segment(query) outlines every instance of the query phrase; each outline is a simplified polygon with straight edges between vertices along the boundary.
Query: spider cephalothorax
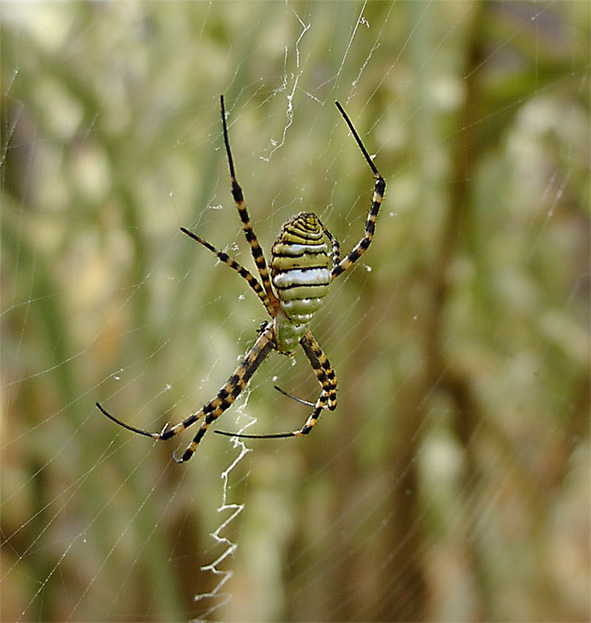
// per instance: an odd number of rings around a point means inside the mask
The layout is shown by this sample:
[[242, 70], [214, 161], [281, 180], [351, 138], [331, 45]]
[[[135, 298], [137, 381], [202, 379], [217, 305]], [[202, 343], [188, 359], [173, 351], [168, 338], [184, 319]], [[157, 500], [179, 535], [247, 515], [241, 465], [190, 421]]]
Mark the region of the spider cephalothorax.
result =
[[301, 429], [292, 432], [263, 435], [236, 434], [223, 431], [214, 431], [219, 434], [251, 438], [279, 438], [301, 436], [310, 432], [324, 409], [334, 410], [336, 406], [336, 377], [333, 369], [309, 328], [310, 321], [321, 306], [331, 281], [352, 266], [370, 245], [374, 235], [375, 223], [385, 191], [385, 182], [375, 166], [353, 126], [340, 104], [336, 104], [370, 167], [375, 179], [375, 187], [363, 237], [345, 258], [340, 259], [339, 244], [314, 213], [303, 212], [294, 216], [283, 225], [271, 251], [270, 275], [264, 255], [251, 224], [241, 188], [237, 181], [228, 136], [223, 95], [221, 101], [222, 126], [232, 185], [232, 193], [261, 282], [249, 271], [226, 254], [185, 228], [180, 228], [184, 233], [208, 249], [245, 279], [264, 305], [272, 319], [262, 324], [255, 343], [233, 374], [214, 398], [178, 424], [159, 433], [146, 431], [127, 424], [110, 414], [97, 401], [96, 405], [103, 414], [128, 430], [159, 440], [169, 439], [201, 419], [202, 423], [193, 440], [180, 458], [174, 457], [178, 462], [189, 461], [210, 424], [229, 408], [247, 384], [254, 373], [273, 350], [289, 355], [300, 345], [313, 368], [321, 387], [321, 393], [315, 403], [298, 400], [314, 408]]

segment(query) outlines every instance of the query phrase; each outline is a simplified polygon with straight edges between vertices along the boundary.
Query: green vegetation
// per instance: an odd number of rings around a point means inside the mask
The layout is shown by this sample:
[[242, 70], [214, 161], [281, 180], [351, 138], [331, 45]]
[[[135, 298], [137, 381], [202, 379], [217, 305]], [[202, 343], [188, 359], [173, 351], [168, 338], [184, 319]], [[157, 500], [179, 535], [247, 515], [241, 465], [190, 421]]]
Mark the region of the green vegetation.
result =
[[[350, 2], [318, 2], [4, 3], [0, 6], [2, 75], [2, 541], [1, 620], [188, 620], [228, 601], [208, 617], [228, 620], [589, 620], [589, 5], [584, 2]], [[332, 101], [342, 101], [388, 184], [373, 246], [351, 274], [333, 284], [313, 330], [338, 374], [340, 403], [304, 440], [258, 441], [228, 475], [227, 503], [246, 506], [220, 533], [238, 546], [218, 567], [233, 574], [214, 597], [192, 600], [217, 588], [221, 576], [202, 569], [228, 549], [210, 536], [234, 511], [222, 511], [222, 475], [238, 454], [229, 440], [208, 433], [191, 463], [179, 467], [171, 459], [177, 441], [156, 444], [118, 428], [95, 410], [96, 400], [126, 422], [153, 430], [178, 421], [214, 395], [254, 340], [265, 311], [244, 281], [178, 230], [183, 225], [252, 267], [232, 200], [221, 138], [218, 100], [225, 93], [234, 158], [254, 226], [267, 253], [281, 224], [298, 211], [316, 211], [346, 252], [361, 238], [374, 180]], [[319, 388], [305, 361], [273, 356], [257, 373], [244, 400], [223, 416], [223, 430], [238, 430], [251, 415], [258, 419], [249, 432], [295, 430], [309, 410], [274, 391], [273, 383], [302, 398], [314, 399]]]

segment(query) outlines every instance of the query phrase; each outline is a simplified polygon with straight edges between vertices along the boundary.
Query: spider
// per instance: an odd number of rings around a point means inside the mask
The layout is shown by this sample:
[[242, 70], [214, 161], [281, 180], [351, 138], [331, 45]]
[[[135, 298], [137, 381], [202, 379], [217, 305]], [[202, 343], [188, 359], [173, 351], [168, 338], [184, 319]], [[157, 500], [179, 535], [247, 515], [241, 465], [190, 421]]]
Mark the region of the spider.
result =
[[376, 168], [347, 114], [339, 103], [335, 103], [357, 143], [375, 178], [375, 187], [363, 237], [344, 259], [340, 259], [339, 244], [315, 214], [310, 212], [302, 212], [289, 219], [282, 227], [271, 251], [270, 271], [250, 221], [242, 189], [237, 180], [229, 142], [223, 94], [220, 101], [224, 144], [228, 161], [232, 187], [231, 191], [261, 282], [250, 271], [197, 235], [182, 227], [182, 232], [212, 252], [216, 257], [238, 273], [254, 291], [272, 319], [261, 323], [255, 343], [217, 395], [200, 409], [169, 429], [167, 424], [161, 432], [151, 432], [126, 424], [108, 412], [97, 401], [96, 406], [107, 417], [124, 428], [156, 440], [169, 440], [201, 419], [201, 425], [193, 439], [180, 458], [173, 454], [175, 461], [181, 463], [190, 459], [210, 425], [230, 407], [248, 383], [251, 377], [273, 350], [286, 355], [292, 355], [299, 344], [302, 348], [321, 386], [321, 393], [315, 403], [302, 400], [277, 388], [281, 393], [313, 408], [303, 427], [296, 431], [263, 435], [230, 433], [216, 430], [217, 434], [246, 438], [283, 438], [307, 435], [315, 425], [323, 409], [334, 410], [337, 405], [337, 384], [335, 372], [309, 328], [309, 323], [322, 304], [330, 283], [354, 264], [370, 246], [374, 235], [375, 224], [385, 191], [385, 181]]

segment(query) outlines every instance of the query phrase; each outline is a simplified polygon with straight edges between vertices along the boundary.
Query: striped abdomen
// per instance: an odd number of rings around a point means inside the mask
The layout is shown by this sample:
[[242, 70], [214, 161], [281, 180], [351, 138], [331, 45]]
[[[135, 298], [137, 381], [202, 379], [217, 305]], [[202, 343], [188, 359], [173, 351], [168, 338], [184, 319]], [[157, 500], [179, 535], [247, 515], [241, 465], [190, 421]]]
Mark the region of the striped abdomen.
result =
[[276, 323], [276, 338], [280, 351], [287, 352], [293, 350], [304, 333], [315, 312], [319, 309], [326, 294], [331, 280], [330, 257], [330, 244], [324, 232], [322, 225], [314, 213], [300, 213], [292, 218], [283, 225], [272, 248], [271, 271], [272, 282], [277, 292], [281, 308], [287, 318], [283, 321]]

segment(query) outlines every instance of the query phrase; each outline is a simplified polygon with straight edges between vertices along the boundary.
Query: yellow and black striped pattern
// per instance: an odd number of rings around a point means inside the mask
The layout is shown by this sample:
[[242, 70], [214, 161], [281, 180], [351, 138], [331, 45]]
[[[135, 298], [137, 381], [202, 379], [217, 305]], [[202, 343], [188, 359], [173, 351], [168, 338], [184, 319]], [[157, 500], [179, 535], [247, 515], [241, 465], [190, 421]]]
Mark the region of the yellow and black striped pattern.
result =
[[257, 295], [272, 319], [261, 325], [258, 337], [249, 352], [215, 397], [175, 426], [156, 432], [149, 432], [125, 423], [108, 412], [97, 401], [96, 406], [104, 415], [128, 430], [158, 440], [167, 440], [177, 435], [198, 421], [202, 423], [190, 444], [180, 457], [173, 455], [179, 463], [191, 458], [210, 425], [228, 409], [244, 389], [254, 373], [273, 350], [288, 355], [301, 346], [322, 388], [315, 404], [290, 396], [314, 408], [304, 425], [296, 431], [264, 435], [236, 434], [218, 430], [214, 432], [224, 435], [252, 438], [282, 438], [306, 435], [312, 430], [323, 410], [335, 410], [337, 403], [337, 384], [335, 372], [309, 328], [309, 323], [321, 306], [331, 281], [350, 268], [370, 246], [375, 232], [375, 224], [385, 191], [385, 182], [372, 161], [353, 125], [340, 104], [336, 103], [375, 178], [375, 187], [363, 237], [342, 261], [338, 243], [314, 213], [299, 213], [284, 224], [272, 248], [269, 272], [264, 254], [250, 221], [242, 189], [237, 181], [229, 141], [223, 95], [221, 101], [223, 135], [230, 172], [232, 195], [261, 281], [240, 264], [203, 239], [183, 227], [184, 233], [206, 248], [243, 278]]
[[261, 333], [253, 346], [238, 367], [213, 400], [209, 401], [200, 411], [190, 416], [174, 427], [162, 433], [159, 438], [164, 440], [176, 435], [198, 420], [203, 418], [201, 425], [192, 441], [180, 458], [174, 455], [175, 460], [180, 463], [190, 459], [208, 428], [220, 415], [230, 407], [249, 382], [250, 378], [271, 352], [273, 345], [273, 333], [269, 322], [266, 327]]
[[[309, 323], [316, 312], [321, 306], [331, 280], [331, 271], [329, 267], [329, 241], [324, 232], [324, 228], [316, 215], [312, 213], [299, 213], [284, 224], [272, 249], [271, 270], [272, 282], [278, 296], [280, 306], [285, 315], [286, 319], [281, 316], [276, 319], [276, 338], [279, 352], [291, 353], [304, 334]], [[284, 333], [288, 338], [283, 338]]]

